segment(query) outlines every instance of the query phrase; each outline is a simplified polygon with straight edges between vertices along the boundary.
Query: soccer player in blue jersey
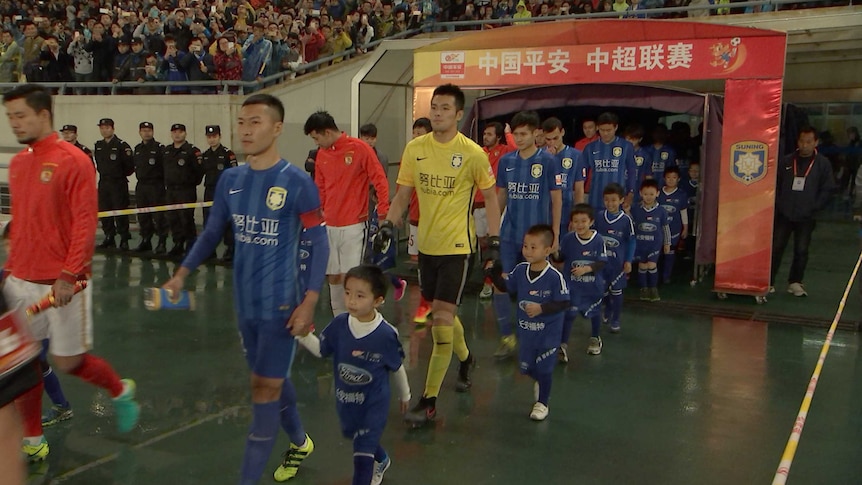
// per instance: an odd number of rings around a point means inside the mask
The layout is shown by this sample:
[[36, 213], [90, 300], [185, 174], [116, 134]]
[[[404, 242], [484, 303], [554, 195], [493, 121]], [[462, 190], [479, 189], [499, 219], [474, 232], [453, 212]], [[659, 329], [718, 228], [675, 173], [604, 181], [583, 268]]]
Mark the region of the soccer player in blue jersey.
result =
[[[635, 164], [633, 144], [616, 135], [619, 121], [615, 114], [607, 112], [600, 115], [597, 120], [599, 139], [590, 143], [584, 148], [579, 161], [579, 165], [583, 172], [592, 174], [591, 190], [587, 202], [597, 211], [603, 207], [603, 188], [611, 183], [618, 183], [626, 189], [626, 197], [624, 201], [624, 208], [631, 207], [634, 192], [637, 188], [637, 168]], [[584, 181], [575, 181], [575, 203], [584, 202]]]
[[635, 225], [637, 243], [636, 247], [635, 256], [638, 263], [638, 280], [640, 288], [640, 299], [647, 301], [659, 301], [660, 299], [657, 288], [658, 278], [657, 263], [661, 253], [669, 254], [670, 250], [671, 235], [666, 211], [659, 204], [657, 200], [659, 189], [657, 180], [647, 179], [642, 182], [640, 191], [642, 202], [639, 206], [632, 208], [631, 215]]
[[671, 237], [670, 242], [670, 250], [663, 255], [662, 268], [662, 281], [666, 284], [670, 283], [675, 257], [675, 253], [680, 241], [687, 238], [689, 225], [688, 216], [688, 194], [678, 186], [680, 179], [679, 166], [670, 166], [665, 169], [664, 175], [665, 185], [659, 192], [658, 201], [667, 214]]
[[[636, 183], [636, 187], [640, 188], [640, 183], [647, 178], [652, 177], [652, 152], [649, 147], [643, 147], [641, 144], [643, 140], [644, 132], [643, 127], [639, 124], [634, 124], [627, 126], [623, 137], [632, 144], [634, 148], [634, 156], [637, 176]], [[638, 189], [633, 192], [633, 200], [632, 205], [637, 206], [640, 202], [640, 195]]]
[[578, 169], [578, 161], [580, 157], [580, 151], [563, 143], [565, 131], [561, 122], [558, 118], [552, 117], [544, 121], [542, 125], [546, 143], [545, 150], [556, 158], [562, 183], [561, 191], [562, 199], [561, 219], [559, 235], [564, 235], [569, 232], [569, 222], [568, 218], [573, 204], [574, 196], [574, 182], [584, 180], [583, 171]]
[[[590, 227], [594, 224], [594, 211], [591, 205], [581, 203], [574, 205], [570, 220], [573, 231], [563, 237], [560, 244], [560, 255], [564, 262], [564, 272], [568, 279], [571, 305], [563, 325], [562, 343], [559, 352], [559, 360], [564, 363], [568, 361], [568, 343], [575, 318], [580, 314], [591, 321], [591, 335], [587, 350], [589, 355], [599, 355], [602, 350], [602, 341], [600, 336], [601, 318], [601, 304], [606, 287], [603, 269], [608, 260], [605, 244], [601, 235]], [[593, 185], [593, 191], [598, 189]]]
[[318, 357], [332, 356], [334, 370], [336, 407], [344, 437], [353, 439], [353, 458], [354, 466], [353, 485], [379, 485], [392, 460], [379, 443], [387, 421], [390, 399], [389, 373], [394, 373], [397, 393], [402, 414], [406, 412], [411, 398], [406, 371], [402, 364], [404, 354], [396, 329], [388, 323], [378, 311], [386, 295], [386, 277], [380, 268], [372, 265], [362, 265], [349, 270], [345, 277], [345, 304], [348, 312], [338, 316], [322, 331], [319, 340], [313, 333], [301, 338], [301, 343]]
[[542, 421], [547, 417], [553, 370], [562, 335], [563, 321], [570, 302], [566, 278], [548, 262], [547, 258], [551, 254], [554, 235], [551, 225], [540, 224], [528, 229], [523, 239], [522, 251], [525, 262], [520, 263], [509, 273], [505, 284], [509, 293], [519, 302], [517, 311], [520, 371], [535, 380], [536, 400], [530, 414], [531, 420]]
[[[204, 230], [175, 274], [162, 288], [176, 294], [181, 290], [187, 276], [210, 255], [220, 241], [226, 227], [231, 223], [236, 242], [233, 274], [236, 312], [246, 359], [251, 370], [253, 417], [242, 466], [240, 485], [257, 484], [273, 448], [280, 423], [290, 437], [291, 445], [275, 475], [276, 481], [284, 481], [296, 475], [299, 464], [315, 447], [303, 429], [296, 406], [296, 391], [287, 377], [296, 345], [293, 337], [306, 334], [313, 320], [314, 310], [324, 278], [329, 251], [317, 188], [304, 170], [287, 162], [279, 155], [276, 142], [283, 129], [284, 106], [277, 98], [266, 94], [256, 94], [245, 99], [238, 117], [238, 131], [248, 164], [226, 170], [219, 179], [211, 212]], [[299, 277], [299, 242], [303, 228], [314, 249], [310, 254], [307, 289], [301, 293]]]
[[658, 124], [652, 132], [652, 137], [653, 143], [650, 149], [652, 157], [651, 173], [652, 177], [659, 183], [659, 187], [663, 186], [665, 168], [672, 166], [677, 166], [677, 156], [676, 152], [667, 142], [669, 134], [667, 127], [662, 124]]
[[604, 269], [609, 294], [606, 303], [607, 310], [606, 314], [610, 323], [610, 332], [615, 333], [620, 332], [620, 317], [623, 301], [623, 291], [627, 285], [627, 278], [632, 269], [632, 263], [636, 246], [636, 242], [633, 222], [629, 215], [622, 211], [621, 207], [624, 196], [624, 189], [619, 184], [613, 183], [605, 187], [603, 191], [605, 210], [601, 210], [595, 222], [595, 228], [604, 239], [608, 258], [608, 262]]
[[[518, 149], [501, 157], [498, 168], [496, 182], [499, 205], [503, 213], [500, 234], [500, 258], [502, 273], [508, 274], [523, 258], [521, 250], [524, 235], [531, 226], [538, 224], [548, 224], [553, 227], [554, 235], [552, 246], [555, 250], [558, 246], [562, 203], [562, 176], [559, 165], [551, 154], [536, 147], [536, 134], [540, 124], [538, 115], [531, 111], [516, 113], [511, 122], [512, 134]], [[493, 303], [501, 336], [501, 342], [494, 354], [495, 358], [504, 359], [514, 355], [516, 344], [511, 322], [511, 302], [504, 288], [495, 288]]]

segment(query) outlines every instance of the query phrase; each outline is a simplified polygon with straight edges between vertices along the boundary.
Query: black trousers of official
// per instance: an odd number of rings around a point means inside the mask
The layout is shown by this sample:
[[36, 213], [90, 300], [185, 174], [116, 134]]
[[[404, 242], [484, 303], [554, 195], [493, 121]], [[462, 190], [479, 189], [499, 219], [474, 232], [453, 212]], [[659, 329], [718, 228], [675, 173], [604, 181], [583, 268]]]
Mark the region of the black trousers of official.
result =
[[[135, 190], [136, 202], [138, 208], [150, 207], [164, 205], [166, 200], [166, 190], [162, 182], [139, 181]], [[166, 216], [164, 212], [138, 214], [138, 220], [140, 227], [140, 234], [143, 240], [150, 240], [154, 234], [159, 236], [159, 238], [166, 238], [168, 234], [168, 225]]]
[[[234, 235], [232, 221], [225, 230], [223, 238], [225, 245], [229, 248], [233, 248], [234, 244]], [[204, 201], [208, 202], [214, 200], [216, 186], [206, 186], [204, 193]], [[210, 208], [206, 207], [203, 208], [204, 224], [206, 225], [209, 216]]]
[[[194, 219], [194, 209], [183, 209], [167, 211], [168, 220], [171, 230], [173, 240], [175, 244], [182, 243], [193, 240], [196, 236], [196, 229]], [[168, 186], [166, 192], [166, 204], [191, 203], [196, 202], [197, 198], [196, 186]]]
[[[99, 181], [98, 192], [98, 205], [100, 211], [116, 210], [129, 208], [130, 202], [127, 180], [121, 179], [103, 179]], [[116, 216], [114, 217], [106, 217], [101, 219], [103, 231], [108, 238], [113, 238], [118, 232], [123, 239], [130, 239], [129, 226], [129, 220], [128, 216]]]
[[813, 232], [816, 226], [816, 221], [812, 219], [801, 221], [791, 221], [776, 211], [773, 239], [772, 264], [772, 271], [771, 280], [774, 285], [775, 277], [781, 264], [782, 257], [792, 234], [793, 238], [793, 258], [790, 268], [788, 283], [802, 283], [808, 260], [808, 254]]

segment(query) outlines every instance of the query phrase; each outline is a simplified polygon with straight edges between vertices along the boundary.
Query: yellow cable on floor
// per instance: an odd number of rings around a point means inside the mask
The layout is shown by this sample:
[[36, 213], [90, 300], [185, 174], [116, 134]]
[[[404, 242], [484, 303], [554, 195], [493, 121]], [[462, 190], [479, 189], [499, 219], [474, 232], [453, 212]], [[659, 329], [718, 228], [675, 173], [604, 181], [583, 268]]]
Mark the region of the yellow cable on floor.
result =
[[774, 485], [785, 485], [805, 423], [826, 356], [829, 350], [831, 342], [846, 303], [850, 291], [862, 262], [862, 252], [859, 257], [844, 292], [837, 311], [829, 330], [807, 389], [794, 425], [772, 483]]

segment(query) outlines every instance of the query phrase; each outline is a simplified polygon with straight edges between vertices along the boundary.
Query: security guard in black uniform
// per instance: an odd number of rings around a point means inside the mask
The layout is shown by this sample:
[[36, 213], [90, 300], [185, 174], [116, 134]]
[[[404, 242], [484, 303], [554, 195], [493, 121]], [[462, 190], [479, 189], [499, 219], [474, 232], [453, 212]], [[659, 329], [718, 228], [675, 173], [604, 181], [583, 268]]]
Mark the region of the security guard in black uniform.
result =
[[60, 132], [62, 136], [65, 141], [74, 145], [82, 151], [93, 161], [93, 152], [87, 147], [83, 145], [78, 141], [77, 134], [77, 125], [67, 125], [69, 124], [63, 126]]
[[[100, 211], [123, 209], [127, 209], [130, 203], [127, 177], [134, 173], [134, 164], [131, 147], [125, 142], [114, 135], [114, 120], [107, 118], [99, 120], [99, 128], [103, 139], [95, 143], [94, 157], [100, 177], [98, 188], [98, 203]], [[102, 217], [102, 226], [106, 237], [98, 247], [102, 249], [115, 247], [115, 237], [118, 232], [121, 238], [120, 249], [129, 250], [128, 242], [130, 237], [128, 216]]]
[[[135, 189], [136, 201], [138, 208], [165, 205], [166, 196], [164, 166], [164, 147], [154, 139], [154, 128], [151, 122], [143, 122], [138, 125], [142, 142], [135, 147], [134, 154], [135, 171], [138, 182]], [[140, 227], [141, 243], [135, 248], [135, 252], [142, 252], [153, 251], [152, 238], [154, 234], [158, 234], [158, 243], [153, 254], [163, 254], [167, 252], [166, 243], [168, 232], [167, 220], [164, 212], [138, 214], [138, 220]]]
[[[209, 148], [202, 154], [202, 166], [205, 177], [204, 182], [205, 187], [204, 196], [204, 201], [210, 201], [214, 200], [216, 184], [222, 172], [228, 168], [237, 166], [236, 156], [232, 151], [221, 144], [221, 131], [219, 125], [207, 125], [204, 130]], [[232, 261], [233, 254], [234, 240], [232, 226], [225, 229], [224, 241], [227, 247], [221, 259], [226, 262]], [[205, 225], [209, 214], [209, 208], [203, 208]]]
[[[186, 141], [186, 127], [182, 124], [172, 124], [171, 129], [172, 144], [165, 146], [164, 151], [164, 167], [167, 204], [192, 203], [197, 201], [196, 186], [201, 182], [203, 174], [202, 169], [201, 151]], [[180, 257], [190, 248], [196, 236], [196, 230], [194, 218], [194, 209], [169, 210], [167, 213], [174, 243], [168, 255], [176, 257]]]

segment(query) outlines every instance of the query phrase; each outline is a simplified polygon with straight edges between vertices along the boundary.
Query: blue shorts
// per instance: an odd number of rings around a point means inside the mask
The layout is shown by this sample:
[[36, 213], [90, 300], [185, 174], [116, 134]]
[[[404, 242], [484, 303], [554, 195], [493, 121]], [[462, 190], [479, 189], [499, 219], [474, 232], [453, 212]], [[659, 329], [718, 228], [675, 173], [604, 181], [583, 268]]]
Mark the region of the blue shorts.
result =
[[548, 374], [552, 372], [557, 361], [557, 347], [549, 349], [532, 348], [524, 345], [519, 345], [519, 358], [520, 370], [522, 374]]
[[657, 262], [662, 251], [663, 245], [654, 246], [652, 245], [638, 244], [636, 248], [635, 259], [640, 263]]
[[573, 295], [571, 299], [571, 306], [567, 312], [566, 317], [568, 319], [574, 319], [579, 314], [586, 318], [591, 318], [594, 316], [599, 314], [603, 297], [602, 295], [596, 295], [581, 294], [577, 295]]
[[514, 243], [509, 241], [505, 241], [501, 240], [500, 245], [500, 261], [502, 266], [502, 270], [504, 274], [511, 272], [519, 263], [524, 261], [523, 253], [522, 252], [523, 242]]
[[354, 453], [361, 453], [374, 454], [377, 450], [388, 418], [389, 400], [382, 400], [376, 403], [361, 405], [348, 404], [336, 406], [343, 436], [353, 440]]
[[618, 266], [615, 264], [609, 264], [604, 268], [605, 272], [605, 281], [607, 282], [609, 290], [624, 290], [627, 286], [627, 277], [622, 266]]
[[286, 327], [287, 319], [275, 320], [240, 319], [239, 328], [242, 344], [247, 362], [253, 373], [261, 377], [274, 378], [287, 378], [295, 355], [296, 343], [294, 338]]

